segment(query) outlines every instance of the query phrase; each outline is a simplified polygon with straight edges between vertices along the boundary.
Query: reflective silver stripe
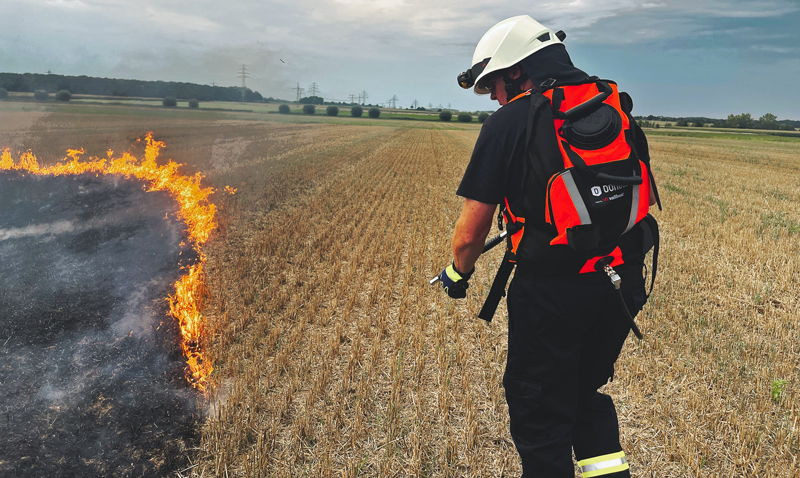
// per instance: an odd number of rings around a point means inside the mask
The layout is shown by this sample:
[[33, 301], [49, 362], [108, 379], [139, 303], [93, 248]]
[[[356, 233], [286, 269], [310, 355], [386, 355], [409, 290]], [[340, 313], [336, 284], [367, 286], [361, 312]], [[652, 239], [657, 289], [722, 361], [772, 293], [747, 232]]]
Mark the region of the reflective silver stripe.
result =
[[583, 478], [590, 478], [612, 474], [629, 469], [624, 451], [613, 453], [582, 460], [577, 463], [580, 469]]
[[581, 195], [573, 178], [570, 170], [566, 170], [561, 176], [567, 191], [577, 212], [582, 225], [587, 225], [592, 224], [588, 211]]
[[632, 201], [631, 212], [629, 222], [625, 232], [631, 230], [636, 223], [636, 219], [638, 214], [639, 190], [642, 185], [632, 185]]
[[[586, 477], [599, 476], [610, 473], [615, 473], [622, 470], [611, 470], [608, 468], [616, 468], [627, 464], [628, 460], [624, 456], [621, 458], [615, 458], [612, 460], [601, 461], [600, 463], [594, 463], [590, 465], [585, 465], [581, 467], [581, 474]], [[602, 473], [603, 470], [609, 470], [605, 473]]]

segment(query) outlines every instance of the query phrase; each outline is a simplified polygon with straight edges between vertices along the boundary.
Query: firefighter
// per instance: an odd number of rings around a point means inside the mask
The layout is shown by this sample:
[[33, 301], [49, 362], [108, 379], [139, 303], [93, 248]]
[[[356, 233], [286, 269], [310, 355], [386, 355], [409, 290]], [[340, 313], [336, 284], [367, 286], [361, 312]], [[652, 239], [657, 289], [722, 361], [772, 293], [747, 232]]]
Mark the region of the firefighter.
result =
[[[508, 291], [508, 356], [503, 382], [510, 415], [510, 432], [522, 463], [523, 477], [565, 478], [574, 476], [573, 453], [583, 477], [630, 477], [629, 466], [620, 444], [618, 421], [613, 399], [597, 390], [613, 378], [614, 364], [631, 329], [616, 291], [601, 268], [587, 270], [586, 256], [565, 245], [550, 245], [558, 231], [545, 220], [546, 187], [552, 174], [565, 167], [555, 141], [551, 103], [536, 93], [554, 85], [592, 83], [595, 79], [574, 66], [562, 41], [566, 35], [552, 31], [526, 15], [503, 20], [488, 31], [479, 42], [473, 55], [472, 68], [458, 77], [460, 85], [497, 101], [501, 107], [484, 122], [457, 194], [465, 200], [452, 237], [453, 262], [438, 276], [449, 297], [464, 298], [476, 263], [492, 225], [498, 205], [506, 208], [506, 221], [516, 221], [516, 229], [509, 228], [509, 236], [525, 237], [526, 256], [510, 254], [517, 268]], [[615, 253], [608, 256], [622, 280], [621, 297], [633, 317], [646, 302], [646, 286], [643, 274], [644, 256], [654, 240], [646, 220], [640, 222], [634, 201], [631, 225], [613, 246]], [[655, 183], [647, 177], [636, 192], [646, 196], [639, 213], [644, 215], [656, 199]], [[524, 203], [531, 212], [521, 225], [507, 206]], [[631, 118], [628, 126], [641, 135], [638, 154], [649, 162], [643, 135]], [[533, 161], [539, 163], [525, 167], [527, 151]], [[509, 252], [521, 244], [511, 239]], [[546, 105], [534, 110], [534, 100]]]

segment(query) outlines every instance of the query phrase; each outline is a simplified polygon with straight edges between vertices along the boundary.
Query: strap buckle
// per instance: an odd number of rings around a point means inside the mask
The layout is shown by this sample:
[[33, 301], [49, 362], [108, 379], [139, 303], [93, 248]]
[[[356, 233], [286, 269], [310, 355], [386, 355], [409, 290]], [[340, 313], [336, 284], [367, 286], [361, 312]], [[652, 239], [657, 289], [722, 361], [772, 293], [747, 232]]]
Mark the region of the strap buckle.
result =
[[540, 87], [542, 90], [546, 90], [551, 88], [556, 84], [557, 80], [553, 78], [550, 78], [541, 83]]

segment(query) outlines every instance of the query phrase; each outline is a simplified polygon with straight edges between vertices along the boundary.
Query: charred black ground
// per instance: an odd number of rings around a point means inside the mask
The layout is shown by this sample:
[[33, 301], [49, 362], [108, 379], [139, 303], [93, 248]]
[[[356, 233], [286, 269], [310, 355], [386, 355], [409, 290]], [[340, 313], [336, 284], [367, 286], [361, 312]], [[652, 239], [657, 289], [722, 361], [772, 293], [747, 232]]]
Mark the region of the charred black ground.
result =
[[199, 394], [186, 383], [177, 326], [167, 315], [166, 297], [181, 274], [180, 266], [195, 259], [184, 241], [183, 225], [176, 218], [177, 206], [165, 193], [146, 192], [139, 181], [88, 175], [57, 177], [40, 177], [14, 172], [0, 172], [0, 414], [0, 476], [32, 477], [49, 476], [162, 476], [185, 467], [183, 451], [195, 441]]

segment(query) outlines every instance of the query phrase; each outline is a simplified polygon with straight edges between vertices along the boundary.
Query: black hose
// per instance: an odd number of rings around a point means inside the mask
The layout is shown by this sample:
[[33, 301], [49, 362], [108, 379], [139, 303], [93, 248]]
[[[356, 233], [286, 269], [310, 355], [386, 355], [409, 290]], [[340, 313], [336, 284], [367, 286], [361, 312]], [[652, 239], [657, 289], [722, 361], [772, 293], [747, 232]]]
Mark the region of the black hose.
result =
[[641, 340], [643, 339], [643, 335], [639, 329], [625, 302], [621, 289], [616, 289], [617, 294], [621, 307], [624, 311], [628, 319], [630, 327], [633, 332], [638, 339]]
[[482, 254], [490, 250], [496, 246], [504, 240], [507, 235], [507, 231], [503, 231], [503, 232], [492, 238], [485, 243]]

